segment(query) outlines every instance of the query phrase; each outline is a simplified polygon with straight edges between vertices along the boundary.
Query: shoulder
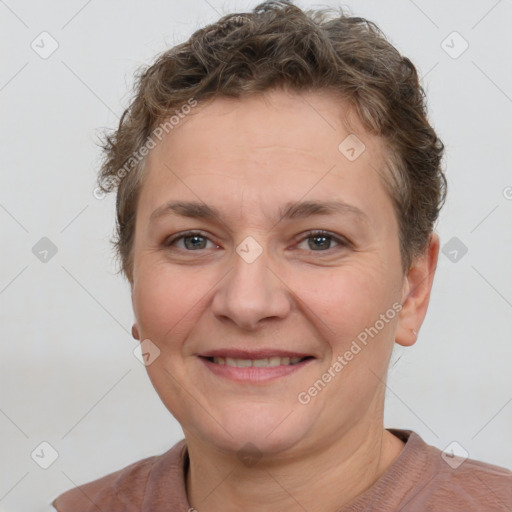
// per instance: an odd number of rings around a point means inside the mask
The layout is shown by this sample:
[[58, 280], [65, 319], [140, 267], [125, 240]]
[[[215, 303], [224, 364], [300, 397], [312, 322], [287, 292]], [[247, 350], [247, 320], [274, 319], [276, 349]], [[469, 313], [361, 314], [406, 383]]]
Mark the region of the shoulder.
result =
[[103, 506], [114, 506], [120, 502], [119, 490], [127, 490], [129, 498], [134, 505], [140, 504], [151, 468], [158, 456], [154, 456], [136, 462], [124, 468], [92, 481], [68, 490], [59, 496], [52, 502], [52, 506], [59, 512], [85, 512]]
[[133, 463], [121, 469], [93, 481], [71, 488], [57, 497], [51, 504], [58, 512], [91, 512], [99, 509], [112, 511], [139, 511], [144, 499], [146, 487], [151, 477], [153, 468], [164, 463], [172, 464], [179, 454], [184, 443], [183, 439], [164, 454], [152, 456]]
[[415, 446], [426, 454], [428, 462], [425, 466], [423, 476], [413, 490], [409, 497], [411, 510], [420, 505], [425, 512], [441, 510], [445, 512], [457, 512], [463, 510], [467, 512], [479, 511], [494, 512], [512, 510], [512, 471], [506, 468], [444, 452], [436, 447], [427, 444], [416, 434], [412, 433], [411, 437]]
[[[451, 467], [445, 463], [439, 471], [434, 485], [435, 489], [434, 499], [447, 504], [456, 502], [456, 510], [477, 511], [482, 510], [491, 511], [512, 510], [512, 470], [475, 460], [458, 458], [455, 462], [461, 465], [457, 467]], [[439, 450], [439, 456], [443, 453]]]

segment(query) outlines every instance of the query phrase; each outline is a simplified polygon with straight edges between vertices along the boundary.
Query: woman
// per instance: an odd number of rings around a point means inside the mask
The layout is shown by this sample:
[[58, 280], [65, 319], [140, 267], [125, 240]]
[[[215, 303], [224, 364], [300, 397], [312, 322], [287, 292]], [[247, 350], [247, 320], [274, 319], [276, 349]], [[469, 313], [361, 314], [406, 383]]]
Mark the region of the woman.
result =
[[182, 427], [185, 438], [166, 453], [146, 459], [59, 496], [53, 504], [58, 511], [199, 511], [242, 510], [333, 511], [508, 510], [512, 505], [512, 471], [444, 453], [426, 443], [414, 432], [382, 427], [386, 374], [394, 342], [406, 347], [414, 344], [427, 311], [439, 249], [434, 225], [445, 197], [446, 181], [440, 166], [444, 147], [427, 120], [423, 95], [414, 66], [397, 52], [371, 22], [339, 14], [331, 18], [328, 11], [305, 12], [286, 2], [266, 2], [248, 13], [227, 16], [192, 35], [188, 41], [164, 53], [139, 78], [135, 96], [115, 135], [105, 140], [105, 158], [99, 181], [102, 192], [117, 188], [117, 248], [124, 274], [130, 283], [135, 320], [133, 336], [140, 341], [148, 374], [160, 398]]

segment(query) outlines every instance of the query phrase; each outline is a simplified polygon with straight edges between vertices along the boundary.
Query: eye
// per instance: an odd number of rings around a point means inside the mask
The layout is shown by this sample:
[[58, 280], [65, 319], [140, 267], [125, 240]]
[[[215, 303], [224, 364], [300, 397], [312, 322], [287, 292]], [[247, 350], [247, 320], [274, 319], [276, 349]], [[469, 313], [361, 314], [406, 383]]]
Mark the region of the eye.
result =
[[[313, 240], [313, 243], [308, 243], [307, 250], [318, 252], [326, 252], [331, 249], [332, 241], [342, 247], [348, 247], [349, 243], [345, 240], [326, 231], [320, 230], [314, 230], [307, 233], [300, 241], [301, 243], [308, 240]], [[164, 243], [165, 247], [177, 246], [177, 242], [184, 241], [184, 247], [177, 247], [188, 252], [209, 248], [206, 246], [207, 242], [214, 243], [200, 231], [187, 231], [187, 232], [175, 235]], [[219, 245], [213, 244], [215, 248], [219, 248]]]
[[[206, 241], [210, 239], [198, 231], [189, 231], [184, 233], [177, 235], [166, 241], [164, 244], [167, 247], [173, 246], [179, 241], [184, 240], [184, 247], [178, 247], [181, 249], [189, 251], [193, 251], [208, 248], [204, 246]], [[214, 244], [217, 249], [220, 246]]]
[[306, 236], [301, 239], [301, 242], [310, 240], [314, 241], [311, 243], [307, 243], [308, 247], [306, 250], [325, 252], [332, 248], [331, 245], [332, 241], [335, 241], [339, 246], [344, 247], [348, 247], [349, 243], [345, 240], [326, 231], [320, 230], [314, 230], [307, 233], [306, 232]]

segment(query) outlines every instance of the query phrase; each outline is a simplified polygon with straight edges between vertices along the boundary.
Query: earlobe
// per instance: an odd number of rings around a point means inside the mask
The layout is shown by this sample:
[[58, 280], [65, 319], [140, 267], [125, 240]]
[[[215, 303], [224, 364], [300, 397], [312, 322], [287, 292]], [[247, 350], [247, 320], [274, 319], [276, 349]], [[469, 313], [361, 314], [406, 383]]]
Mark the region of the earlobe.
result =
[[419, 329], [424, 320], [427, 311], [437, 263], [439, 251], [439, 237], [436, 233], [432, 233], [430, 237], [429, 244], [424, 254], [414, 260], [404, 281], [402, 308], [400, 312], [397, 329], [395, 337], [395, 342], [403, 346], [411, 346], [416, 342]]
[[[136, 322], [132, 325], [131, 333], [132, 331], [132, 337], [137, 340], [140, 340], [140, 336]], [[131, 282], [131, 296], [132, 308], [135, 312], [134, 295], [134, 289], [133, 282]]]

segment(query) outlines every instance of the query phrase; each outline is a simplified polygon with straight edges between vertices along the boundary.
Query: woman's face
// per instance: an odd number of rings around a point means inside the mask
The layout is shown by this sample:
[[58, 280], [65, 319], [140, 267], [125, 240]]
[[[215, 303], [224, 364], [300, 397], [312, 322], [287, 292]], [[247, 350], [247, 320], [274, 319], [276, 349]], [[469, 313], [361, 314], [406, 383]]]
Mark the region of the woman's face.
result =
[[[147, 173], [139, 198], [135, 234], [132, 298], [138, 336], [151, 356], [146, 371], [163, 402], [180, 423], [186, 435], [221, 449], [238, 450], [250, 441], [261, 452], [316, 449], [330, 444], [344, 431], [381, 421], [385, 375], [400, 318], [400, 305], [407, 292], [401, 266], [397, 222], [391, 202], [378, 175], [384, 173], [381, 141], [353, 124], [359, 141], [351, 137], [341, 122], [340, 103], [327, 93], [290, 94], [275, 90], [265, 96], [241, 100], [215, 99], [209, 106], [196, 108], [148, 154]], [[306, 203], [341, 203], [337, 208], [320, 210], [309, 205], [286, 212], [288, 207]], [[169, 202], [198, 203], [196, 208], [165, 207]], [[199, 232], [180, 238], [185, 231]]]

